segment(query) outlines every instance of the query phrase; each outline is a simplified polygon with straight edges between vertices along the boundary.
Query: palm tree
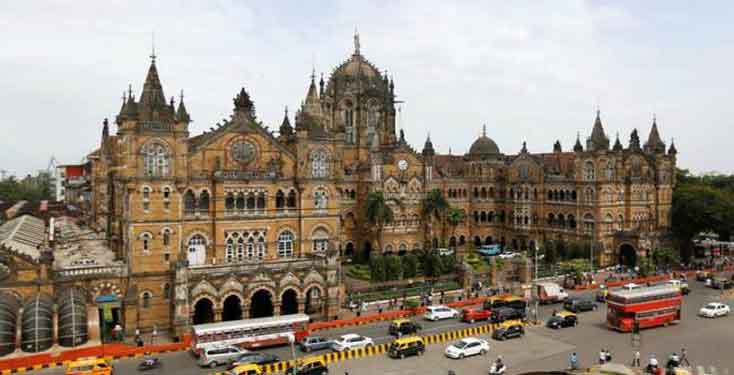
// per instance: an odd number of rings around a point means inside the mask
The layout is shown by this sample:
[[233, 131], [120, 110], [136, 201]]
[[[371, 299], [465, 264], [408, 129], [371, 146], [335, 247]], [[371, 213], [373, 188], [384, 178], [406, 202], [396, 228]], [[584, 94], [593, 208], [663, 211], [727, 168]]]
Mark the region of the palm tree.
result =
[[[451, 207], [440, 189], [433, 189], [421, 200], [421, 214], [424, 226], [424, 240], [426, 249], [430, 248], [430, 244], [432, 236], [432, 232], [430, 223], [434, 218], [444, 223], [443, 221], [446, 211]], [[440, 241], [444, 242], [443, 235]]]
[[394, 218], [394, 213], [389, 203], [391, 202], [401, 207], [402, 207], [402, 202], [396, 198], [386, 198], [382, 191], [370, 192], [366, 201], [366, 211], [367, 221], [375, 228], [377, 237], [379, 251], [382, 252], [383, 234], [384, 226], [393, 222]]
[[465, 221], [466, 217], [466, 213], [464, 209], [455, 207], [450, 207], [448, 211], [446, 216], [446, 220], [452, 228], [452, 237], [454, 237], [457, 227]]

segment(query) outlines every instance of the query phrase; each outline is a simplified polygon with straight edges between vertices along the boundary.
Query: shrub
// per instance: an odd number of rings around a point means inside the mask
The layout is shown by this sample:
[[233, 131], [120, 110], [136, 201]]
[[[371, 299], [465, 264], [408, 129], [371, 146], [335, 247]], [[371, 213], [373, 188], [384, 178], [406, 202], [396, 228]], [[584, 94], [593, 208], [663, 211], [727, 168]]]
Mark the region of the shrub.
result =
[[402, 268], [401, 259], [396, 256], [393, 255], [384, 257], [385, 276], [385, 280], [399, 280], [402, 275]]
[[457, 264], [455, 256], [451, 255], [447, 256], [445, 256], [441, 257], [442, 270], [442, 274], [446, 274], [455, 272], [456, 270], [456, 264]]
[[430, 277], [436, 277], [441, 275], [443, 268], [441, 257], [436, 254], [429, 254], [424, 258], [423, 267], [423, 272], [425, 276]]
[[403, 278], [412, 278], [417, 275], [418, 267], [418, 258], [414, 255], [410, 254], [403, 257], [402, 262], [402, 270]]
[[349, 268], [347, 272], [347, 276], [354, 279], [365, 280], [371, 280], [371, 273], [370, 268], [366, 265], [354, 265]]
[[386, 280], [386, 274], [385, 257], [381, 256], [375, 256], [370, 258], [369, 266], [370, 268], [370, 277], [371, 281], [376, 282], [381, 282]]

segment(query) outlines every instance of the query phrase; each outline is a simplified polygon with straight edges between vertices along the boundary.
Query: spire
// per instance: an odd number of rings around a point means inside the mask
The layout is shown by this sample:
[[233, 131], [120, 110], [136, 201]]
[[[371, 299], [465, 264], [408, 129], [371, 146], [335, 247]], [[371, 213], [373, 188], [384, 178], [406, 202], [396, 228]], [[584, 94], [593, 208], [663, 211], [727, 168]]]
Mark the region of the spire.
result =
[[425, 156], [433, 156], [435, 153], [435, 151], [432, 144], [430, 136], [430, 132], [429, 132], [423, 148], [422, 153]]
[[279, 129], [279, 134], [282, 136], [289, 136], [293, 133], [293, 129], [290, 123], [288, 115], [288, 108], [286, 105], [284, 112], [284, 117]]
[[354, 55], [360, 55], [360, 43], [359, 34], [356, 27], [355, 26], [354, 39]]
[[677, 150], [675, 146], [674, 141], [675, 140], [671, 139], [671, 144], [668, 150], [668, 154], [672, 156], [676, 155], [677, 154]]
[[107, 118], [104, 118], [103, 122], [102, 137], [103, 141], [107, 139], [109, 136], [109, 123]]
[[323, 97], [324, 93], [324, 87], [325, 83], [324, 81], [323, 74], [322, 72], [320, 76], [319, 87], [319, 96], [322, 97]]
[[612, 150], [616, 152], [623, 151], [623, 147], [620, 141], [619, 137], [619, 133], [617, 131], [616, 136], [616, 138], [615, 143]]
[[242, 113], [247, 115], [253, 118], [255, 117], [255, 107], [249, 95], [246, 91], [243, 86], [238, 94], [233, 100], [235, 108], [234, 109], [235, 113]]
[[665, 145], [660, 136], [659, 133], [656, 122], [656, 117], [657, 116], [653, 115], [653, 122], [647, 141], [645, 142], [644, 149], [646, 152], [653, 153], [665, 153]]
[[630, 136], [629, 147], [630, 150], [635, 151], [639, 151], [640, 149], [640, 141], [637, 129], [633, 129], [633, 130]]
[[316, 90], [315, 77], [315, 68], [312, 68], [311, 78], [310, 83], [307, 94], [306, 100], [306, 104], [307, 106], [313, 102], [318, 103], [318, 95]]
[[590, 138], [587, 141], [587, 150], [595, 151], [598, 150], [608, 150], [609, 146], [609, 140], [604, 131], [602, 123], [600, 117], [600, 111], [601, 110], [597, 109], [596, 116]]
[[482, 133], [482, 137], [486, 137], [486, 124], [483, 124]]
[[162, 117], [171, 116], [172, 112], [165, 98], [157, 69], [155, 52], [154, 49], [151, 55], [151, 63], [149, 67], [143, 87], [142, 93], [140, 97], [138, 110], [144, 120], [149, 120], [156, 116], [155, 121]]
[[562, 152], [562, 147], [560, 141], [561, 140], [556, 140], [556, 141], [553, 146], [553, 151], [556, 152]]
[[521, 153], [526, 153], [528, 152], [527, 147], [526, 141], [523, 141], [522, 146]]
[[577, 137], [576, 142], [573, 149], [575, 153], [576, 152], [582, 152], [583, 150], [583, 146], [581, 145], [580, 138], [580, 134], [581, 133], [577, 132]]
[[181, 122], [189, 123], [192, 121], [191, 120], [184, 103], [184, 94], [182, 89], [180, 93], [180, 94], [178, 107], [176, 113], [176, 119]]

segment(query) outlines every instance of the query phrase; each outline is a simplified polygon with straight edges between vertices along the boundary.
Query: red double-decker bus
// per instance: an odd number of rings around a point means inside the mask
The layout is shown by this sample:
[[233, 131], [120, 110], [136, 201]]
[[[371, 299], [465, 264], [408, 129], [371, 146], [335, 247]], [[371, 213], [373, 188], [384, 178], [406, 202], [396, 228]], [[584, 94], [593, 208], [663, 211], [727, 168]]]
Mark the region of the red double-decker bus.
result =
[[608, 327], [624, 332], [633, 331], [636, 321], [640, 329], [654, 327], [678, 322], [681, 318], [682, 295], [679, 289], [671, 285], [665, 284], [631, 289], [622, 289], [610, 290], [607, 299], [607, 323]]

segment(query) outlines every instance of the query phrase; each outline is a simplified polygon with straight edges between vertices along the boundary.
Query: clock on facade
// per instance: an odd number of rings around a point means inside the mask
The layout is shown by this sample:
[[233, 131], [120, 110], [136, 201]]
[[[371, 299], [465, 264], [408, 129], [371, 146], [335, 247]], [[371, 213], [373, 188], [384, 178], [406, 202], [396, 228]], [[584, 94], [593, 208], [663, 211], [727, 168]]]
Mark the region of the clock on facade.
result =
[[247, 141], [242, 140], [238, 140], [231, 145], [230, 152], [232, 159], [239, 162], [248, 162], [252, 161], [255, 157], [256, 150], [254, 145]]
[[408, 166], [408, 162], [404, 159], [402, 159], [398, 161], [397, 165], [400, 170], [403, 171], [407, 170]]

